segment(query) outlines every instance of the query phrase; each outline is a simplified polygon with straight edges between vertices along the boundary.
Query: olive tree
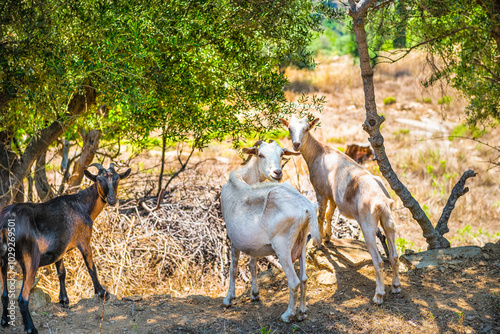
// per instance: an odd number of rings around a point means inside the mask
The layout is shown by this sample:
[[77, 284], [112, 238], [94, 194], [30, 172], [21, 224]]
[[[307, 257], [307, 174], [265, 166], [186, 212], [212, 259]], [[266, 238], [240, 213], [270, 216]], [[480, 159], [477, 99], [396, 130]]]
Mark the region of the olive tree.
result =
[[[78, 128], [101, 130], [108, 140], [128, 139], [134, 141], [144, 140], [154, 129], [162, 129], [163, 136], [172, 142], [189, 140], [194, 148], [202, 148], [211, 140], [229, 137], [236, 140], [244, 134], [261, 130], [277, 124], [280, 113], [286, 112], [283, 88], [287, 81], [280, 69], [289, 62], [308, 64], [313, 61], [306, 48], [310, 39], [311, 31], [318, 28], [320, 16], [315, 14], [314, 1], [210, 0], [146, 1], [80, 0], [72, 1], [56, 0], [23, 2], [7, 0], [0, 4], [0, 65], [2, 73], [0, 87], [0, 207], [13, 202], [32, 166], [56, 140], [76, 136]], [[104, 105], [106, 113], [98, 112]]]

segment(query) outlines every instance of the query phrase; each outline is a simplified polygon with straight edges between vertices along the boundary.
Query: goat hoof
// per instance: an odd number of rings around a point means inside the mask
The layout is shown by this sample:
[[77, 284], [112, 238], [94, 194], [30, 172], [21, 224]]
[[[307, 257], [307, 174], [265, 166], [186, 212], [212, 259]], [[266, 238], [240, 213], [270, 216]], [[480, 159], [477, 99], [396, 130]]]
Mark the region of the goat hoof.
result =
[[9, 326], [10, 325], [8, 321], [6, 319], [2, 318], [0, 323], [3, 328], [5, 328]]
[[399, 294], [401, 291], [401, 285], [392, 285], [392, 293], [395, 294]]
[[223, 301], [223, 306], [227, 308], [231, 306], [232, 306], [233, 302], [233, 299], [235, 298], [228, 298], [226, 297]]
[[252, 292], [251, 297], [252, 302], [256, 302], [260, 301], [260, 293], [254, 294]]
[[379, 305], [380, 305], [384, 302], [383, 301], [384, 294], [382, 294], [376, 293], [373, 299], [374, 304]]
[[107, 290], [103, 290], [98, 292], [97, 291], [97, 295], [101, 298], [105, 299], [106, 301], [110, 298], [110, 294]]
[[302, 321], [306, 319], [307, 319], [308, 316], [305, 311], [299, 311], [296, 317], [298, 321]]
[[285, 312], [281, 317], [281, 321], [285, 323], [290, 323], [291, 320], [294, 315], [288, 314], [288, 312]]
[[28, 329], [25, 331], [29, 334], [38, 334], [38, 332], [36, 328], [34, 327], [29, 329]]
[[62, 298], [64, 299], [60, 299], [59, 302], [59, 304], [62, 305], [60, 306], [65, 308], [69, 307], [69, 299], [67, 298]]

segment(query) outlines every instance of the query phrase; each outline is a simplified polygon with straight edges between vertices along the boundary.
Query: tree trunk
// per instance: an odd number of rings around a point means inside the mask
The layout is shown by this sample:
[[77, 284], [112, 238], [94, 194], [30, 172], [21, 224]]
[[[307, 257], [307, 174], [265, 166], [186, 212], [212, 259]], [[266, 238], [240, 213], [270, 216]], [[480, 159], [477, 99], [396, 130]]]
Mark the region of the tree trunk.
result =
[[163, 188], [162, 189], [162, 185], [164, 170], [165, 161], [166, 147], [166, 129], [164, 126], [162, 136], [162, 152], [161, 163], [161, 167], [158, 184], [158, 192], [157, 197], [159, 196]]
[[[84, 171], [87, 166], [91, 164], [95, 156], [96, 152], [99, 147], [100, 139], [102, 132], [101, 130], [91, 129], [87, 135], [83, 129], [82, 134], [84, 143], [80, 157], [76, 162], [73, 170], [73, 174], [69, 178], [68, 185], [69, 183], [69, 190], [74, 191], [82, 183], [84, 175]], [[98, 107], [97, 114], [102, 116], [107, 119], [109, 110], [105, 104], [103, 104]], [[64, 156], [64, 150], [63, 153]]]
[[74, 189], [72, 191], [82, 183], [84, 175], [84, 171], [87, 166], [91, 164], [94, 158], [96, 152], [99, 146], [100, 137], [102, 133], [101, 130], [96, 130], [94, 129], [89, 131], [89, 133], [84, 136], [84, 143], [81, 155], [79, 159], [74, 166], [73, 173], [69, 179], [69, 187]]
[[13, 160], [10, 147], [10, 143], [12, 139], [4, 134], [4, 138], [0, 138], [0, 169], [2, 186], [0, 188], [0, 208], [13, 203], [15, 194], [14, 189], [20, 189], [23, 181], [28, 175], [34, 162], [46, 151], [50, 144], [54, 142], [64, 131], [66, 127], [74, 122], [76, 118], [86, 111], [89, 107], [95, 104], [96, 96], [95, 90], [89, 84], [84, 87], [84, 94], [77, 93], [73, 97], [68, 106], [68, 112], [32, 137], [25, 150], [20, 157]]
[[41, 202], [44, 202], [54, 197], [54, 194], [48, 181], [46, 174], [46, 152], [45, 152], [37, 159], [35, 169], [35, 187], [37, 191], [38, 196]]
[[375, 152], [380, 171], [386, 179], [391, 187], [401, 199], [405, 207], [409, 209], [414, 219], [419, 223], [430, 249], [450, 247], [450, 243], [442, 235], [437, 232], [417, 201], [413, 197], [409, 191], [402, 183], [394, 171], [385, 152], [384, 139], [380, 131], [380, 125], [385, 121], [384, 117], [378, 115], [376, 106], [373, 79], [373, 70], [371, 66], [366, 36], [365, 23], [365, 19], [367, 10], [376, 0], [363, 0], [356, 4], [354, 0], [349, 0], [350, 6], [349, 14], [353, 20], [353, 28], [356, 38], [360, 60], [361, 73], [363, 84], [365, 99], [366, 119], [363, 125], [363, 129], [370, 135], [369, 140]]

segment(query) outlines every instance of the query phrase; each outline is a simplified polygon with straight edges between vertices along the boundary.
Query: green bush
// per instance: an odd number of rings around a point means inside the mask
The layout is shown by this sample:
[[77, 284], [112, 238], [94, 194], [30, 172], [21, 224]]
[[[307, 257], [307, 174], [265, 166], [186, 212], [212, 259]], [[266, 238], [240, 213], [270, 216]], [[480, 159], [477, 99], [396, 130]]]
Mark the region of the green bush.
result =
[[443, 105], [443, 104], [447, 104], [447, 105], [451, 104], [452, 100], [453, 99], [449, 96], [446, 95], [444, 96], [438, 100], [438, 104]]
[[432, 99], [430, 98], [426, 98], [418, 99], [417, 97], [416, 102], [420, 102], [430, 104], [432, 103]]
[[393, 97], [386, 97], [383, 101], [384, 105], [390, 105], [395, 103], [396, 101], [397, 100]]

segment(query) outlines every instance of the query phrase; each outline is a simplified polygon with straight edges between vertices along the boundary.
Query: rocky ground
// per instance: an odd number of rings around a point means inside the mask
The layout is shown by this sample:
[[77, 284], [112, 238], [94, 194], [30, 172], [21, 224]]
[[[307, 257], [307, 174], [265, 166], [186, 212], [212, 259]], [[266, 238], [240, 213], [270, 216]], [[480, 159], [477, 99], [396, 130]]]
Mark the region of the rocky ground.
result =
[[[221, 307], [223, 295], [215, 298], [198, 295], [190, 295], [185, 298], [174, 298], [168, 295], [134, 296], [119, 300], [113, 297], [103, 304], [99, 299], [84, 299], [66, 309], [55, 303], [49, 303], [33, 308], [32, 312], [35, 323], [41, 333], [259, 333], [500, 333], [500, 245], [491, 243], [482, 248], [477, 247], [459, 248], [443, 251], [434, 251], [403, 255], [401, 272], [402, 294], [392, 295], [388, 286], [383, 306], [376, 306], [371, 303], [375, 286], [373, 266], [367, 261], [363, 243], [345, 239], [318, 250], [311, 248], [308, 253], [308, 296], [309, 318], [302, 322], [287, 324], [279, 322], [280, 315], [285, 311], [288, 299], [287, 279], [281, 269], [273, 268], [260, 274], [261, 302], [251, 302], [248, 290], [237, 298], [235, 305], [228, 309]], [[21, 317], [17, 312], [17, 326], [3, 331], [22, 333]], [[386, 284], [390, 284], [391, 267], [386, 262]]]

